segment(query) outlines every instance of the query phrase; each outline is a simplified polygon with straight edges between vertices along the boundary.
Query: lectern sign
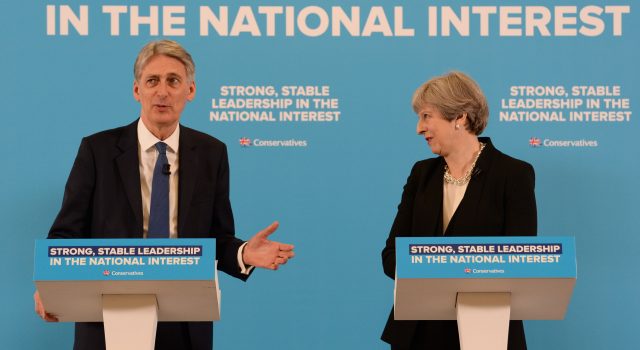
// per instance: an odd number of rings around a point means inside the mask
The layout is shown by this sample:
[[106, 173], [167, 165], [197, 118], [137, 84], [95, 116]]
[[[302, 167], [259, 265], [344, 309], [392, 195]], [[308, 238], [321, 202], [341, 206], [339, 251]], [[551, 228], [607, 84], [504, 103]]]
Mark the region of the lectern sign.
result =
[[157, 305], [157, 321], [210, 321], [220, 319], [220, 292], [217, 279], [215, 255], [216, 249], [216, 239], [46, 239], [35, 241], [34, 280], [46, 310], [56, 315], [60, 321], [93, 322], [103, 321], [105, 305], [118, 298], [119, 302], [142, 299], [154, 301], [150, 305]]
[[508, 296], [510, 307], [509, 317], [516, 320], [529, 319], [563, 319], [569, 303], [577, 275], [574, 237], [545, 236], [539, 237], [469, 237], [396, 237], [395, 320], [450, 320], [457, 319], [456, 306], [462, 294], [477, 293]]
[[469, 237], [402, 237], [396, 239], [396, 249], [399, 278], [496, 278], [575, 277], [575, 246], [573, 237], [473, 237], [472, 241]]
[[215, 239], [79, 239], [69, 240], [61, 239], [53, 240], [36, 240], [35, 253], [35, 268], [34, 279], [42, 281], [47, 280], [202, 280], [214, 279]]

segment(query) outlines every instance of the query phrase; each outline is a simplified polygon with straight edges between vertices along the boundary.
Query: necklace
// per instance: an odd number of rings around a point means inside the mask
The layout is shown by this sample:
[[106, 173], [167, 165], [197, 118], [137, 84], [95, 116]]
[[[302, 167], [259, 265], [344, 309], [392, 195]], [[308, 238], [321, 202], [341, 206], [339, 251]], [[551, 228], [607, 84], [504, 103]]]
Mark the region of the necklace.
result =
[[471, 166], [464, 175], [460, 178], [456, 178], [451, 175], [447, 164], [445, 164], [444, 181], [447, 183], [459, 186], [463, 186], [469, 182], [477, 161], [482, 151], [486, 145], [485, 143], [480, 143], [480, 148]]

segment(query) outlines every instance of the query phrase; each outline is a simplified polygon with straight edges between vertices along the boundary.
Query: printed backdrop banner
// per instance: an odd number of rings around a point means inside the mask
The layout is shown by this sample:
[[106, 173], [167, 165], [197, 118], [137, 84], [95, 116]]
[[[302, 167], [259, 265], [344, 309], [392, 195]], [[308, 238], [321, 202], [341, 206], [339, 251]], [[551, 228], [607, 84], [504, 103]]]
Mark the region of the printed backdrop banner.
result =
[[416, 119], [410, 103], [413, 90], [430, 78], [455, 69], [473, 76], [486, 94], [492, 114], [484, 134], [502, 151], [535, 166], [539, 234], [543, 236], [575, 236], [580, 276], [565, 320], [524, 322], [530, 349], [634, 349], [640, 285], [633, 268], [637, 256], [640, 150], [634, 138], [640, 130], [633, 107], [640, 97], [638, 65], [640, 61], [640, 20], [635, 2], [582, 0], [542, 1], [292, 1], [117, 1], [38, 1], [2, 2], [0, 29], [3, 45], [3, 146], [0, 247], [4, 281], [0, 290], [5, 309], [0, 320], [0, 347], [10, 349], [71, 349], [73, 325], [43, 323], [32, 310], [33, 241], [45, 237], [61, 203], [65, 183], [82, 137], [135, 121], [141, 109], [132, 96], [133, 62], [141, 46], [162, 37], [177, 40], [190, 51], [196, 62], [196, 98], [184, 110], [181, 123], [219, 138], [228, 146], [231, 171], [231, 197], [238, 235], [246, 239], [276, 219], [282, 224], [272, 239], [296, 244], [296, 258], [276, 272], [257, 270], [246, 284], [222, 274], [219, 281], [226, 300], [215, 333], [215, 349], [388, 349], [379, 337], [393, 301], [393, 282], [383, 274], [380, 255], [413, 162], [433, 156], [423, 138], [416, 135]]

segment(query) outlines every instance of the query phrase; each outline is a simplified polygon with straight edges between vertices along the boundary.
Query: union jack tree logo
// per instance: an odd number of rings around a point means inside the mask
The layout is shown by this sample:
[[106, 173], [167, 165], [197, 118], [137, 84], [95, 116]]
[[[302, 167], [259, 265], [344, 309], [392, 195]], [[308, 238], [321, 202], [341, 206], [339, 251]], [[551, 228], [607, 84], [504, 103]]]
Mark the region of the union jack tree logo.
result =
[[464, 272], [467, 274], [471, 273], [471, 269], [469, 268], [465, 268]]
[[533, 147], [539, 147], [541, 144], [541, 138], [531, 137], [529, 141], [529, 145]]
[[110, 271], [108, 270], [104, 270], [103, 273], [104, 276], [108, 276], [110, 275]]
[[239, 139], [239, 142], [242, 147], [247, 147], [251, 145], [251, 139], [244, 137], [243, 137]]

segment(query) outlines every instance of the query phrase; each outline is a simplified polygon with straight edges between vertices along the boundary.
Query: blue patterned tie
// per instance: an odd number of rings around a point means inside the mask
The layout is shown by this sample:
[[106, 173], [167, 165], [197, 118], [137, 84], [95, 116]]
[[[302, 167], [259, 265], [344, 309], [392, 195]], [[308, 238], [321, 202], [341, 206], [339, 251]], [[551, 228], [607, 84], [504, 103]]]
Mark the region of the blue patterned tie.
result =
[[159, 153], [154, 169], [151, 192], [151, 199], [148, 231], [147, 238], [169, 238], [169, 181], [170, 173], [168, 160], [166, 154], [167, 145], [162, 142], [158, 142], [155, 146]]

